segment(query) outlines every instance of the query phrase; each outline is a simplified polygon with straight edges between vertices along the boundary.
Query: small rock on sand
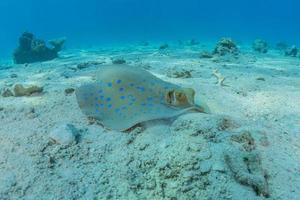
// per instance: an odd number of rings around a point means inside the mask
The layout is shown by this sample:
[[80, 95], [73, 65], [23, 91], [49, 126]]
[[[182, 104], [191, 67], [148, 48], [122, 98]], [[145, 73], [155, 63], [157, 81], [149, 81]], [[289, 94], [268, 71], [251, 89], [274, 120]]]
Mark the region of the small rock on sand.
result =
[[256, 78], [256, 80], [263, 81], [265, 81], [265, 78], [261, 77], [257, 77], [259, 78]]
[[65, 95], [69, 95], [73, 93], [74, 93], [75, 89], [73, 88], [66, 88], [64, 92], [65, 92]]
[[112, 61], [113, 64], [125, 64], [126, 62], [126, 60], [122, 58], [113, 58]]
[[11, 73], [10, 78], [17, 78], [19, 76], [16, 74], [12, 74]]

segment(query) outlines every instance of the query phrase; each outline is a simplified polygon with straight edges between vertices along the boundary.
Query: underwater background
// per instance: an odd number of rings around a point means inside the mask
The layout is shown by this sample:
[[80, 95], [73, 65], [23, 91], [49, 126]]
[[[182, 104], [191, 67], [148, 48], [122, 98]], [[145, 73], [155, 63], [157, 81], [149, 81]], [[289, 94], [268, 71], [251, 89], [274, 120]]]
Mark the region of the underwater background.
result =
[[0, 25], [1, 29], [0, 36], [0, 58], [9, 58], [17, 44], [17, 39], [23, 31], [29, 31], [36, 33], [37, 37], [48, 39], [63, 36], [68, 39], [68, 47], [83, 48], [108, 44], [114, 44], [136, 42], [144, 40], [151, 41], [164, 41], [195, 38], [204, 41], [210, 40], [215, 42], [220, 37], [227, 36], [243, 42], [252, 41], [256, 38], [263, 38], [271, 42], [284, 41], [293, 44], [299, 44], [300, 28], [299, 30], [300, 18], [299, 12], [300, 2], [296, 0], [243, 0], [231, 0], [227, 1], [219, 0], [208, 1], [204, 0], [147, 0], [88, 0], [84, 1], [78, 0], [67, 0], [63, 1], [57, 0], [2, 0], [0, 4]]
[[38, 199], [83, 200], [139, 200], [143, 199], [156, 200], [245, 200], [300, 200], [300, 194], [300, 29], [299, 0], [290, 0], [103, 0], [0, 0], [0, 200]]

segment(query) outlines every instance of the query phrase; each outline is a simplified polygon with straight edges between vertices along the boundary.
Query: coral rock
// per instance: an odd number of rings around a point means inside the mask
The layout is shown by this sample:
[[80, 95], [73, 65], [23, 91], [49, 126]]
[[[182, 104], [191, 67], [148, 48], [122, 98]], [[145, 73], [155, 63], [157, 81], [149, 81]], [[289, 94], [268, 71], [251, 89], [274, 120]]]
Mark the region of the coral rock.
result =
[[222, 38], [218, 43], [215, 48], [213, 52], [213, 54], [217, 55], [222, 56], [229, 54], [237, 55], [239, 52], [239, 51], [236, 45], [232, 39], [228, 38]]
[[168, 44], [162, 44], [159, 48], [159, 50], [164, 50], [170, 47], [169, 46]]
[[31, 63], [35, 62], [51, 60], [57, 57], [58, 57], [58, 52], [61, 51], [63, 45], [65, 41], [65, 39], [59, 39], [50, 41], [49, 44], [53, 46], [54, 47], [48, 47], [45, 42], [45, 41], [38, 39], [36, 39], [32, 33], [24, 32], [20, 38], [19, 39], [19, 44], [18, 48], [14, 51], [13, 56], [14, 62], [17, 64]]
[[57, 52], [61, 51], [64, 44], [66, 40], [66, 38], [59, 38], [55, 39], [48, 41], [50, 45], [51, 44], [54, 48], [52, 49]]
[[229, 151], [224, 154], [225, 161], [227, 165], [233, 174], [236, 181], [244, 185], [250, 186], [254, 189], [256, 193], [260, 195], [261, 194], [265, 196], [265, 197], [269, 197], [269, 191], [266, 173], [262, 168], [261, 165], [260, 157], [256, 152], [252, 152], [248, 153], [239, 152], [236, 150], [227, 150]]
[[192, 46], [201, 44], [199, 42], [199, 41], [196, 40], [196, 39], [192, 39], [188, 41], [187, 45]]
[[296, 57], [298, 53], [298, 48], [296, 46], [292, 46], [292, 47], [286, 50], [285, 52], [285, 56]]
[[21, 96], [29, 96], [35, 93], [41, 93], [43, 91], [43, 87], [38, 87], [40, 86], [33, 85], [26, 87], [24, 87], [24, 86], [20, 84], [16, 84], [13, 89], [14, 91], [14, 96], [18, 97]]
[[260, 53], [267, 53], [268, 51], [268, 45], [266, 41], [260, 39], [256, 39], [258, 40], [255, 40], [252, 46], [253, 50]]
[[278, 42], [276, 45], [276, 49], [285, 51], [288, 47], [287, 43], [285, 42]]

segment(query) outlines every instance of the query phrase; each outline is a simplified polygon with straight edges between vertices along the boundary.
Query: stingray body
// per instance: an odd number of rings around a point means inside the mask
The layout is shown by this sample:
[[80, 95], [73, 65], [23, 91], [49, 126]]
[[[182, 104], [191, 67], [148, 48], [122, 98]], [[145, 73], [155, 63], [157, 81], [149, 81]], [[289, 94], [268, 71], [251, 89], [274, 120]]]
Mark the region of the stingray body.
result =
[[96, 73], [96, 82], [84, 85], [83, 85], [76, 90], [76, 95], [79, 106], [83, 112], [85, 114], [89, 117], [95, 118], [107, 128], [122, 131], [126, 130], [139, 123], [151, 120], [173, 117], [189, 110], [195, 110], [202, 111], [199, 106], [194, 105], [194, 90], [187, 88], [181, 88], [180, 86], [161, 80], [147, 71], [132, 66], [124, 65], [107, 65], [109, 66], [104, 66]]

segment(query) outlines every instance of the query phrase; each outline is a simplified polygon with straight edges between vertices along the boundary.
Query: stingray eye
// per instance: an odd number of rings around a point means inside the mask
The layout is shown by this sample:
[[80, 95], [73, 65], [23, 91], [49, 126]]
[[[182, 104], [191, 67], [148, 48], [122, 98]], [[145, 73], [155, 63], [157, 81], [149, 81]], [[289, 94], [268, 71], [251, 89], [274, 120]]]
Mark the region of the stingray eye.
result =
[[184, 98], [184, 94], [180, 92], [177, 92], [176, 95], [176, 99], [181, 100]]
[[171, 105], [176, 105], [177, 103], [177, 92], [176, 92], [173, 90], [169, 91], [168, 91], [165, 96], [166, 103], [167, 103]]
[[167, 92], [166, 98], [166, 102], [169, 104], [173, 103], [172, 102], [173, 95], [173, 91], [168, 91], [170, 92]]

